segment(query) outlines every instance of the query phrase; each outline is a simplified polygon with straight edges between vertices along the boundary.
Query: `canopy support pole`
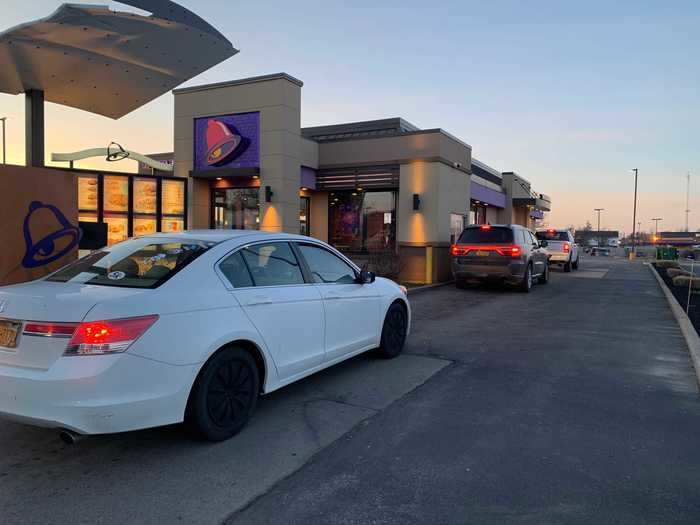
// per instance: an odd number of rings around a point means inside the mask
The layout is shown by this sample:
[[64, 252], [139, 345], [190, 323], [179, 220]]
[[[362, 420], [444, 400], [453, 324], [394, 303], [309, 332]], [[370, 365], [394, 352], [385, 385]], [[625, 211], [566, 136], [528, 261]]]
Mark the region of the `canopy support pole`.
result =
[[33, 167], [44, 167], [45, 163], [44, 151], [45, 147], [44, 136], [45, 138], [44, 117], [44, 91], [40, 90], [28, 90], [25, 94], [25, 137], [26, 143], [25, 150], [26, 158], [25, 165]]

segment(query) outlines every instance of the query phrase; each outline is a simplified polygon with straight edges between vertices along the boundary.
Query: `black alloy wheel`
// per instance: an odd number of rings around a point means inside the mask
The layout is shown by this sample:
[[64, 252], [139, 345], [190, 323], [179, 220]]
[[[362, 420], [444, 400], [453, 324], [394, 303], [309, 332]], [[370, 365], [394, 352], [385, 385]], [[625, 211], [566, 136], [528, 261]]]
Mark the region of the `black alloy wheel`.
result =
[[532, 264], [528, 263], [523, 279], [520, 285], [520, 290], [525, 293], [530, 293], [533, 283], [532, 272]]
[[541, 276], [539, 278], [539, 283], [542, 284], [547, 284], [549, 281], [550, 271], [550, 267], [548, 261], [546, 264], [545, 262], [545, 267], [543, 272]]
[[378, 352], [381, 357], [388, 358], [393, 358], [398, 356], [402, 351], [406, 340], [408, 324], [407, 314], [405, 309], [400, 303], [393, 303], [388, 310], [385, 319], [382, 331], [380, 345]]
[[248, 351], [238, 347], [228, 347], [221, 350], [206, 363], [201, 372], [190, 395], [185, 418], [186, 426], [197, 436], [210, 441], [222, 441], [235, 435], [245, 426], [255, 410], [260, 389], [260, 377], [255, 361]]

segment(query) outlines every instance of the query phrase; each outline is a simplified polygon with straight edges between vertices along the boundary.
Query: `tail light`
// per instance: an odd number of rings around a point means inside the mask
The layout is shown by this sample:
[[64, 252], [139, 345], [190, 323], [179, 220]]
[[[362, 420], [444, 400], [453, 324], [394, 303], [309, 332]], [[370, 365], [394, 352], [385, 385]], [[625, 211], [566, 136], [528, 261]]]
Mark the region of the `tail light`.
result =
[[467, 251], [464, 247], [456, 245], [452, 245], [451, 248], [451, 255], [454, 256], [464, 255], [468, 252]]
[[519, 257], [522, 253], [520, 245], [512, 245], [501, 248], [497, 249], [498, 253], [505, 256], [515, 257]]
[[462, 256], [474, 251], [484, 251], [495, 252], [502, 256], [515, 257], [520, 257], [522, 253], [521, 247], [518, 245], [495, 246], [491, 245], [451, 245], [451, 256]]
[[567, 253], [570, 252], [571, 246], [570, 248], [570, 243], [566, 242], [563, 245], [563, 251]]
[[73, 334], [78, 325], [75, 323], [63, 323], [41, 322], [36, 322], [30, 321], [25, 326], [23, 332], [24, 335], [38, 336], [43, 337], [70, 338]]
[[146, 316], [122, 319], [98, 321], [80, 323], [75, 329], [64, 353], [66, 356], [107, 354], [125, 352], [158, 318], [157, 314]]

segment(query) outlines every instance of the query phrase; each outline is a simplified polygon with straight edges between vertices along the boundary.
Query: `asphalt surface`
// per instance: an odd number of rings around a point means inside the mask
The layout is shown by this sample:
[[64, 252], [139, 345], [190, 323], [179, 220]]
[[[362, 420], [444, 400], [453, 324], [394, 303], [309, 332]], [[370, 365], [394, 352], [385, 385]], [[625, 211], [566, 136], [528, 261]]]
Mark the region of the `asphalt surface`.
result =
[[536, 287], [530, 295], [496, 289], [443, 287], [412, 295], [415, 325], [404, 355], [388, 362], [364, 355], [265, 397], [252, 423], [236, 439], [214, 445], [191, 442], [175, 427], [86, 439], [74, 447], [62, 445], [52, 431], [3, 422], [0, 427], [0, 523], [495, 523], [700, 523], [700, 398], [685, 343], [658, 286], [645, 265], [612, 258], [587, 258], [578, 273], [553, 272], [549, 285]]
[[243, 510], [232, 515], [228, 523], [494, 523], [594, 523], [639, 524], [700, 523], [700, 396], [685, 344], [660, 289], [644, 265], [611, 258], [587, 258], [578, 273], [553, 273], [550, 284], [535, 288], [530, 296], [494, 290], [444, 288], [414, 296], [415, 328], [407, 352], [452, 360], [452, 365], [318, 454], [304, 467]]

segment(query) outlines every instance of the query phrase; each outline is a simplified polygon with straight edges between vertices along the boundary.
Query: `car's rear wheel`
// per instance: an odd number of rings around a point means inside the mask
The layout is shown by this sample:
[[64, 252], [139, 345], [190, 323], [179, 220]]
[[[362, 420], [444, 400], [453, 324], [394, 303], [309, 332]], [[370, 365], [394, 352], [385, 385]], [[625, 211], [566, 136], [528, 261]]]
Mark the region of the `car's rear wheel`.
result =
[[235, 435], [245, 426], [255, 410], [260, 389], [260, 377], [255, 361], [249, 352], [239, 347], [232, 346], [222, 349], [207, 362], [201, 371], [190, 394], [185, 415], [185, 425], [197, 437], [211, 441], [222, 441]]
[[406, 309], [396, 301], [389, 308], [386, 315], [382, 331], [380, 345], [378, 349], [378, 353], [381, 357], [388, 358], [392, 358], [396, 357], [402, 352], [407, 335], [408, 321]]
[[577, 258], [575, 262], [572, 264], [572, 268], [575, 270], [578, 270], [579, 266], [579, 258]]
[[563, 268], [564, 270], [564, 272], [571, 272], [572, 266], [571, 260], [570, 260], [565, 263]]
[[533, 284], [532, 271], [532, 264], [528, 264], [525, 271], [523, 278], [519, 287], [520, 290], [525, 293], [530, 293]]
[[462, 279], [456, 279], [455, 282], [456, 287], [459, 289], [465, 289], [467, 288], [467, 284], [466, 280]]

